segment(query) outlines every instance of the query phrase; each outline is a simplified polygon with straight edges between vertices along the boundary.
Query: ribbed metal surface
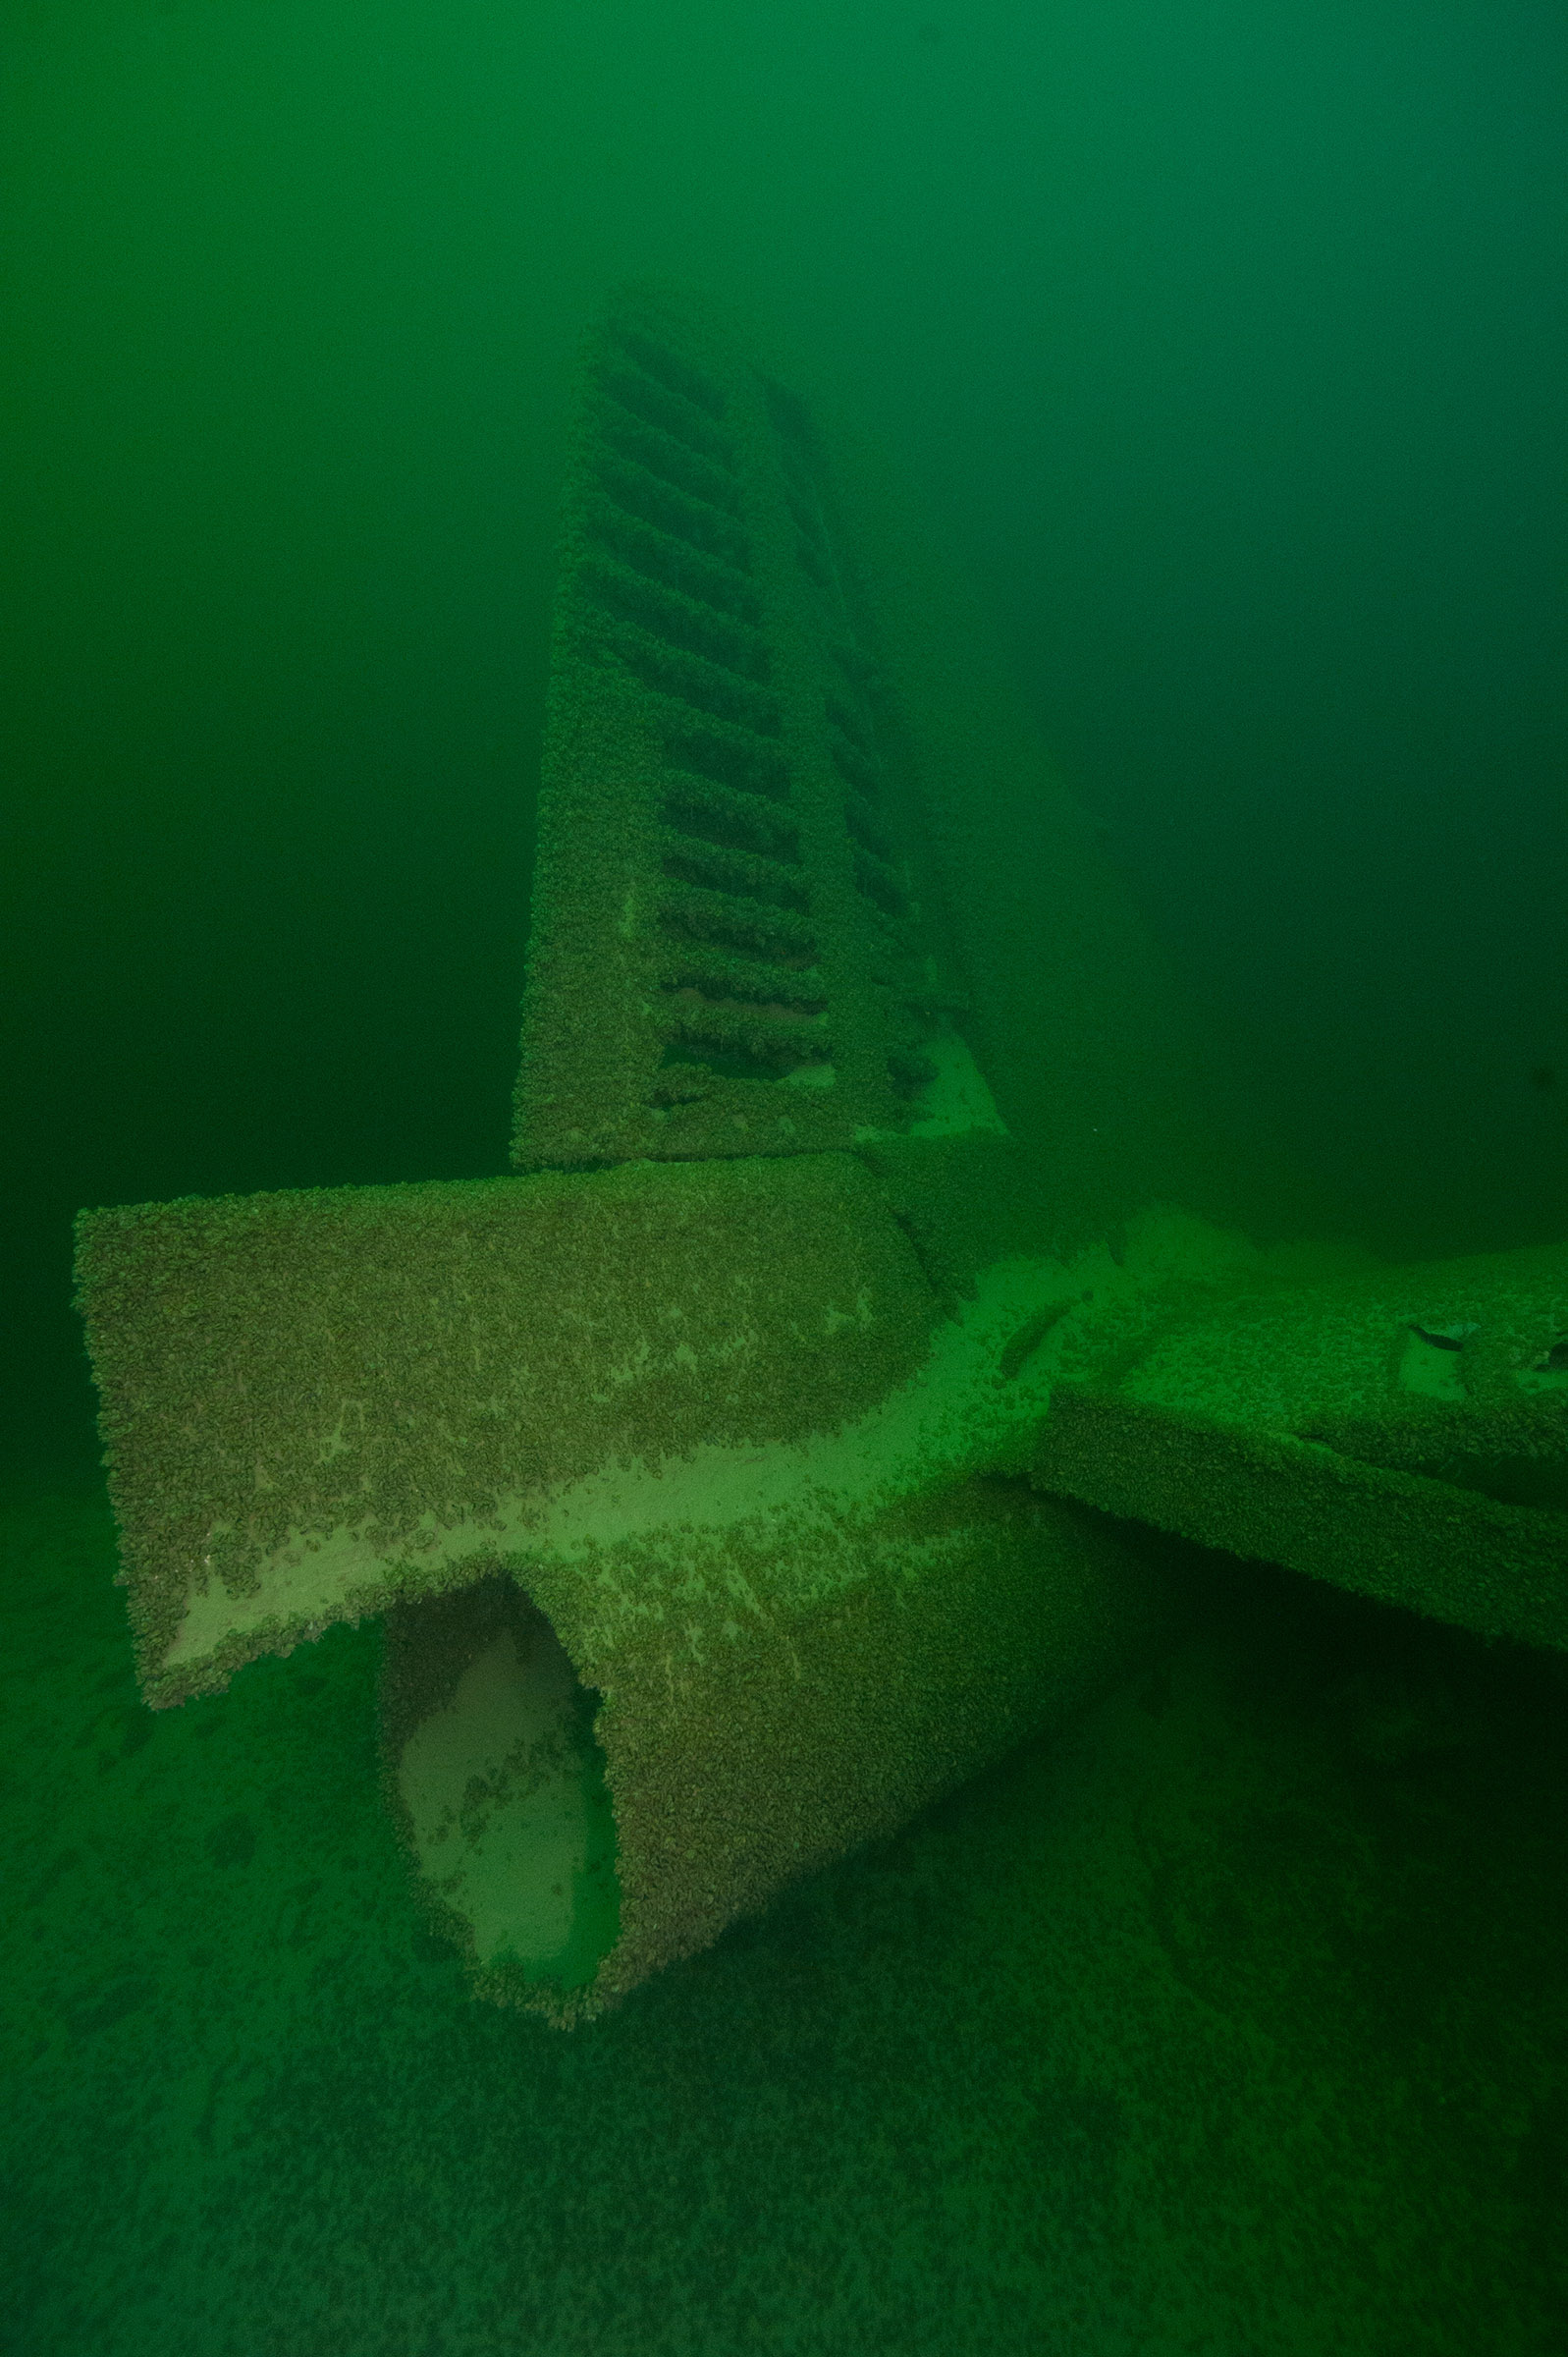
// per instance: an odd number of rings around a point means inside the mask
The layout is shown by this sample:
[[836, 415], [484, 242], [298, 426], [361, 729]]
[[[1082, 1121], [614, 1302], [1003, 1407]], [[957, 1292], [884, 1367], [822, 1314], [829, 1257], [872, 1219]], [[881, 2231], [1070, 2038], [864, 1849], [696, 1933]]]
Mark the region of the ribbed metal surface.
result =
[[936, 1021], [937, 974], [924, 930], [907, 822], [910, 791], [817, 436], [803, 407], [697, 319], [662, 302], [622, 301], [591, 343], [569, 480], [555, 636], [514, 1158], [518, 1167], [822, 1150], [906, 1124], [931, 1069], [921, 1047]]

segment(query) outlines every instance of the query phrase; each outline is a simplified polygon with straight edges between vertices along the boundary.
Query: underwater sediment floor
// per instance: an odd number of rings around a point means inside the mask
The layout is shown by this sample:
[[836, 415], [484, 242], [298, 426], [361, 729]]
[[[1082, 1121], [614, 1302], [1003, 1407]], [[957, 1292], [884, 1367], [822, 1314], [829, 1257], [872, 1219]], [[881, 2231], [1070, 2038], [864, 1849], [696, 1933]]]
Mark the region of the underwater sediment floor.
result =
[[1189, 1636], [1068, 1732], [1028, 1746], [892, 1839], [840, 1863], [577, 2034], [471, 2001], [456, 1955], [426, 1930], [377, 1783], [374, 1624], [253, 1666], [229, 1693], [153, 1715], [137, 1700], [107, 1507], [19, 1484], [0, 1501], [4, 1704], [0, 2264], [8, 2351], [45, 2357], [658, 2357], [666, 2351], [1217, 2357], [1549, 2352], [1568, 2343], [1568, 1717], [1561, 1662], [1482, 1642], [1279, 1572], [1182, 1552], [1202, 1612]]

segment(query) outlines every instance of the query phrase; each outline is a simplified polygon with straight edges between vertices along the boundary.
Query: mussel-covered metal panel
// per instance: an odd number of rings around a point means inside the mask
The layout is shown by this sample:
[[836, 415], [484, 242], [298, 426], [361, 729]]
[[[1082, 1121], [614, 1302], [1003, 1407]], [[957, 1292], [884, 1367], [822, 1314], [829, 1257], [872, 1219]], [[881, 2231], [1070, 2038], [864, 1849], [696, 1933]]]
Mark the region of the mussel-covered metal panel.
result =
[[519, 1167], [823, 1150], [905, 1126], [933, 1070], [925, 1052], [943, 993], [912, 852], [910, 787], [817, 434], [804, 408], [696, 316], [653, 300], [623, 300], [591, 340], [568, 488], [563, 569], [557, 603], [514, 1159]]

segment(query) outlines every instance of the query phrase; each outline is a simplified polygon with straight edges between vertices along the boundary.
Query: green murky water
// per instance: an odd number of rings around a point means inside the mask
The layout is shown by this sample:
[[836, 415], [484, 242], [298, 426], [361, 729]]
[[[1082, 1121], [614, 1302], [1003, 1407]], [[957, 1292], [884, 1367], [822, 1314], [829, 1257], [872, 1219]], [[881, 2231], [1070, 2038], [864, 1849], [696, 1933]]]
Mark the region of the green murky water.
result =
[[654, 272], [749, 310], [809, 395], [876, 439], [977, 595], [1071, 786], [1243, 1080], [1258, 1130], [1303, 1166], [1333, 1230], [1399, 1257], [1559, 1237], [1568, 1200], [1563, 401], [1568, 34], [1535, 0], [1304, 5], [698, 5], [13, 0], [0, 35], [0, 259], [5, 291], [3, 908], [5, 1423], [0, 2346], [20, 2357], [727, 2357], [746, 2351], [1126, 2357], [1544, 2353], [1568, 2347], [1563, 1680], [1558, 1667], [1271, 1572], [1184, 1555], [1194, 1628], [1106, 1704], [569, 2037], [469, 2001], [454, 1953], [425, 1927], [375, 1782], [376, 1629], [342, 1629], [175, 1713], [138, 1704], [69, 1282], [70, 1215], [83, 1203], [497, 1173], [505, 1167], [568, 390], [576, 339], [614, 282]]

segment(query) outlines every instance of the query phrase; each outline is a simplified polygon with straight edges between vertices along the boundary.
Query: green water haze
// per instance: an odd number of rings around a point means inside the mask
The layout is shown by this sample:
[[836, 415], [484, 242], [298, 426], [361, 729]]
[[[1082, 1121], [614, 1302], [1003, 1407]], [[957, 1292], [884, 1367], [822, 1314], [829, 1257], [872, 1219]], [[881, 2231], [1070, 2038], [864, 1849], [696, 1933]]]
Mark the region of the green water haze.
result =
[[1188, 1631], [1110, 1699], [571, 2035], [476, 2003], [420, 1912], [375, 1780], [376, 1627], [345, 1626], [172, 1712], [138, 1699], [70, 1269], [81, 1206], [506, 1172], [562, 483], [579, 341], [622, 281], [670, 282], [746, 321], [812, 406], [873, 450], [982, 614], [1054, 759], [1228, 1066], [1259, 1139], [1301, 1169], [1324, 1233], [1397, 1259], [1514, 1248], [1568, 1233], [1568, 17], [1549, 0], [6, 0], [0, 25], [0, 2351], [7, 2357], [1488, 2357], [1568, 2350], [1568, 1830], [1563, 1663], [1169, 1541], [1164, 1570], [1191, 1591]]
[[29, 1451], [85, 1433], [90, 1401], [67, 1299], [68, 1218], [81, 1202], [498, 1170], [513, 1072], [565, 405], [578, 333], [615, 281], [653, 272], [738, 305], [883, 452], [986, 605], [1053, 750], [1197, 997], [1244, 1055], [1260, 1116], [1327, 1181], [1347, 1225], [1394, 1253], [1501, 1246], [1557, 1233], [1568, 1188], [1568, 969], [1564, 949], [1564, 142], [1568, 35], [1546, 5], [1128, 6], [346, 5], [12, 0], [4, 65], [7, 758], [3, 921], [8, 1129], [6, 1289], [22, 1337], [7, 1377]]

